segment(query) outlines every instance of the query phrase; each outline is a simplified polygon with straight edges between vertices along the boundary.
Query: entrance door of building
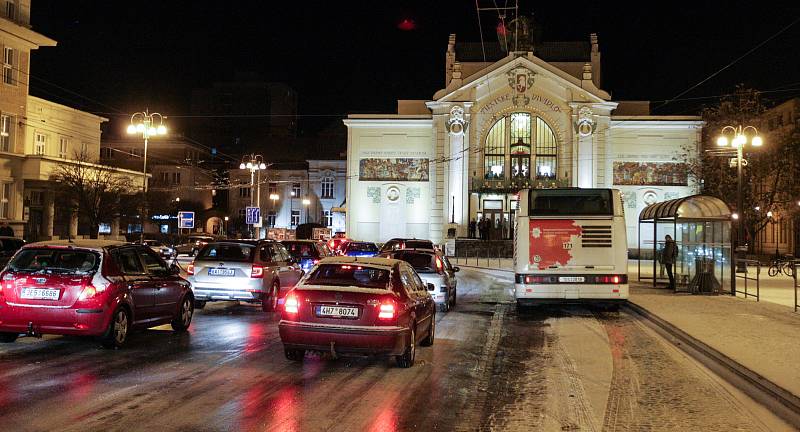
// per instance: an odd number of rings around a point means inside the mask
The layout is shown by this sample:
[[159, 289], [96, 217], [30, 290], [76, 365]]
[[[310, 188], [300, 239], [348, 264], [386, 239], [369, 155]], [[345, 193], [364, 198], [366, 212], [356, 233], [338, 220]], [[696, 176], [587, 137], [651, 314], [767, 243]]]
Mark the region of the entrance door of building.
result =
[[24, 237], [27, 242], [34, 242], [40, 240], [43, 221], [43, 209], [30, 209], [29, 214], [29, 218], [24, 231]]

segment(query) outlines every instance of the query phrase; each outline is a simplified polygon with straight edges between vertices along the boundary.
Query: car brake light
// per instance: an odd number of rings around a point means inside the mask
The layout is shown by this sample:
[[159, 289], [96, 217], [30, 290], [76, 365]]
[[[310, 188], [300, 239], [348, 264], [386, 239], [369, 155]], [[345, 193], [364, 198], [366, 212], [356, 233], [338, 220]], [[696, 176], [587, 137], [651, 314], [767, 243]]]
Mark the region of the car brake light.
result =
[[256, 264], [255, 263], [252, 267], [251, 272], [251, 278], [262, 278], [263, 276], [263, 266]]
[[298, 313], [299, 307], [299, 302], [296, 296], [291, 294], [286, 297], [284, 304], [284, 308], [285, 312], [290, 314], [294, 314]]
[[312, 262], [313, 266], [314, 265], [318, 264], [320, 260], [318, 259], [314, 259]]
[[443, 264], [441, 259], [437, 256], [436, 257], [436, 265], [437, 271], [438, 273], [442, 273], [443, 268]]
[[80, 295], [78, 299], [80, 301], [82, 301], [93, 298], [97, 293], [97, 291], [94, 286], [90, 285], [86, 285]]
[[187, 267], [186, 272], [187, 270], [187, 275], [194, 275], [194, 271], [195, 267], [194, 263], [190, 263], [192, 264], [188, 264]]
[[393, 303], [384, 303], [380, 305], [380, 309], [378, 317], [381, 319], [390, 319], [394, 318], [395, 312], [395, 308]]

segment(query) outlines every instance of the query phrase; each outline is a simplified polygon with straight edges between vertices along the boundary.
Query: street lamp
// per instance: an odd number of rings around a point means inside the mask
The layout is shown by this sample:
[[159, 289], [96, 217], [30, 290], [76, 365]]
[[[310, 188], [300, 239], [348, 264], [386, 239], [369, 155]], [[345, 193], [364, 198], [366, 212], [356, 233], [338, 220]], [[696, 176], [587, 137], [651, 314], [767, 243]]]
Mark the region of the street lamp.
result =
[[[149, 137], [162, 136], [167, 134], [167, 129], [163, 121], [165, 117], [161, 114], [156, 112], [150, 113], [147, 109], [143, 112], [137, 112], [132, 115], [127, 130], [128, 135], [136, 135], [141, 134], [144, 141], [143, 164], [143, 194], [146, 195], [148, 188], [148, 184], [146, 175], [147, 165], [147, 152]], [[145, 217], [142, 221], [141, 238], [143, 242], [144, 239], [144, 229], [147, 211], [146, 205], [143, 211]]]
[[261, 213], [260, 208], [260, 171], [267, 168], [263, 158], [260, 154], [251, 154], [248, 156], [244, 156], [239, 166], [240, 169], [246, 169], [250, 171], [251, 175], [251, 198], [250, 206], [252, 207], [254, 203], [253, 200], [253, 186], [256, 185], [256, 198], [255, 206], [259, 208], [259, 214]]
[[[723, 127], [717, 140], [717, 146], [724, 148], [730, 146], [736, 149], [737, 181], [737, 212], [739, 213], [737, 235], [737, 252], [739, 252], [740, 258], [746, 258], [747, 244], [740, 246], [744, 241], [744, 229], [746, 218], [743, 202], [743, 149], [748, 143], [755, 147], [759, 147], [763, 145], [763, 140], [759, 135], [756, 127], [750, 125], [746, 126], [741, 125], [735, 126], [728, 125]], [[735, 295], [735, 278], [732, 278], [733, 292]], [[732, 139], [728, 139], [728, 135], [733, 135]]]
[[227, 227], [229, 219], [229, 217], [228, 216], [224, 216], [223, 230], [223, 234], [227, 237]]
[[311, 204], [311, 200], [307, 197], [304, 197], [302, 200], [302, 204], [305, 206], [306, 210], [306, 221], [304, 222], [308, 223], [309, 211], [309, 205]]

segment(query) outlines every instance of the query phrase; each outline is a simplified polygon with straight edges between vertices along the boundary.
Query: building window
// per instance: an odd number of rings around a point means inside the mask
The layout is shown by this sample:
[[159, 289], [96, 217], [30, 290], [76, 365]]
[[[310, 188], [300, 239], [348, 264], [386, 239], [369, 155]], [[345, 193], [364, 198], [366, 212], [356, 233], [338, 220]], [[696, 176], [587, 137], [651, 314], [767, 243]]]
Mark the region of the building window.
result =
[[334, 177], [326, 177], [322, 179], [321, 188], [321, 198], [325, 199], [329, 199], [334, 197]]
[[12, 190], [12, 183], [2, 183], [2, 194], [0, 197], [0, 218], [7, 219], [10, 217], [10, 205]]
[[5, 3], [5, 15], [8, 19], [12, 21], [16, 21], [17, 19], [17, 11], [15, 1], [11, 0], [6, 0]]
[[35, 133], [34, 150], [34, 155], [45, 155], [46, 149], [46, 144], [47, 138], [45, 134], [39, 133]]
[[277, 183], [270, 182], [268, 185], [268, 196], [278, 195], [278, 187]]
[[300, 222], [300, 210], [292, 210], [291, 213], [291, 225], [292, 227], [296, 227]]
[[243, 187], [239, 188], [239, 197], [242, 198], [249, 198], [251, 195], [251, 189], [248, 187]]
[[276, 222], [276, 211], [272, 210], [268, 212], [267, 216], [267, 220], [266, 222], [269, 227], [274, 227]]
[[13, 118], [8, 115], [0, 115], [0, 150], [8, 152], [8, 151], [12, 151], [13, 125]]
[[175, 173], [171, 173], [171, 182], [173, 185], [177, 185], [181, 184], [181, 173], [179, 172], [173, 172]]
[[330, 210], [326, 210], [324, 211], [324, 215], [325, 225], [328, 227], [332, 227], [333, 223], [333, 216], [331, 211]]
[[3, 66], [3, 83], [11, 85], [16, 85], [15, 72], [15, 54], [14, 49], [9, 47], [4, 47]]
[[102, 148], [101, 146], [100, 153], [100, 157], [104, 159], [112, 159], [112, 149], [110, 148]]
[[[509, 170], [510, 178], [524, 180], [532, 178], [539, 180], [555, 180], [557, 173], [557, 155], [558, 144], [553, 130], [542, 118], [533, 116], [528, 113], [513, 113], [508, 116], [499, 119], [490, 129], [485, 139], [484, 148], [484, 179], [489, 180], [501, 180], [506, 178], [506, 164], [509, 164]], [[510, 155], [507, 160], [506, 153]]]
[[293, 197], [297, 197], [301, 196], [301, 185], [298, 183], [293, 183], [292, 185], [291, 192], [291, 196]]
[[63, 159], [67, 159], [68, 145], [69, 141], [67, 138], [61, 137], [59, 140], [59, 157]]

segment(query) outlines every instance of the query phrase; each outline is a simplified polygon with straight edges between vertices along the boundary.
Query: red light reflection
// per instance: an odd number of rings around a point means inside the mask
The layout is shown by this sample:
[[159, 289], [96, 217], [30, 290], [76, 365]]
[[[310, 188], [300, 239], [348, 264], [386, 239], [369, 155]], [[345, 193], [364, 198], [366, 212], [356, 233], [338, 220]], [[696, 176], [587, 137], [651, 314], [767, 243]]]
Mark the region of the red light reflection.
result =
[[398, 430], [398, 417], [395, 408], [396, 400], [393, 398], [387, 398], [383, 403], [376, 416], [374, 421], [369, 426], [367, 430], [375, 432], [394, 432]]
[[411, 31], [415, 29], [416, 29], [416, 24], [414, 20], [413, 19], [405, 18], [397, 25], [397, 28], [404, 31]]

